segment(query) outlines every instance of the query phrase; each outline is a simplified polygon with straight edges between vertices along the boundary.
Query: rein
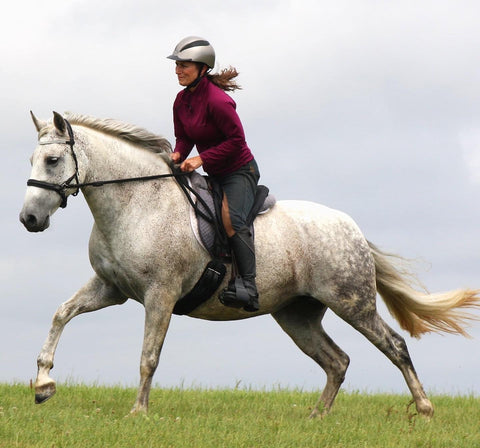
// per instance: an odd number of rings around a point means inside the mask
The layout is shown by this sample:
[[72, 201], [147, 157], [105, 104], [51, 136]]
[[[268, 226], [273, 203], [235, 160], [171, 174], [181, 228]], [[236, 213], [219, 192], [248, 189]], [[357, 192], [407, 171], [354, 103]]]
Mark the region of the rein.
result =
[[[75, 141], [72, 128], [69, 122], [65, 120], [66, 125], [69, 136], [69, 140], [54, 140], [43, 142], [39, 142], [40, 145], [59, 144], [65, 144], [69, 145], [75, 164], [75, 170], [74, 174], [61, 184], [57, 184], [33, 179], [28, 179], [27, 186], [32, 186], [49, 190], [54, 191], [59, 194], [62, 200], [60, 207], [64, 209], [67, 205], [67, 196], [66, 191], [69, 189], [77, 189], [72, 195], [74, 196], [78, 195], [80, 188], [89, 186], [98, 187], [109, 184], [124, 183], [138, 181], [148, 181], [158, 179], [173, 177], [178, 181], [178, 178], [189, 175], [191, 173], [172, 173], [138, 177], [118, 179], [104, 180], [81, 183], [79, 181], [78, 161], [74, 149]], [[193, 201], [185, 190], [186, 187], [195, 194], [195, 192], [183, 184], [179, 182], [183, 190], [186, 194], [192, 206]]]

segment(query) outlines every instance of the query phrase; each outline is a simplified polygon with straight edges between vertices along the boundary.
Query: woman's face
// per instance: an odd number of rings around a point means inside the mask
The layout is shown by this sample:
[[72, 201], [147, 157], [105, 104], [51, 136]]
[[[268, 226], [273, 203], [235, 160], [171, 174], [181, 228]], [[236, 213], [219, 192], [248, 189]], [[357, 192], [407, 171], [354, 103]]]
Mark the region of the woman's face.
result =
[[187, 86], [194, 82], [197, 78], [199, 74], [199, 69], [196, 63], [192, 62], [176, 61], [176, 65], [175, 72], [178, 78], [179, 84], [183, 86]]

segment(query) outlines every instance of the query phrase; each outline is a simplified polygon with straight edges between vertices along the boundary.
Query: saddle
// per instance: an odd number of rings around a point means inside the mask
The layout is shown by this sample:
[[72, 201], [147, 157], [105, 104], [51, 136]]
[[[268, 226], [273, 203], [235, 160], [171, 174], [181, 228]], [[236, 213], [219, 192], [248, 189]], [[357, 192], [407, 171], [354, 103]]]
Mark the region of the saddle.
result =
[[[192, 172], [189, 176], [176, 176], [177, 181], [191, 203], [190, 218], [193, 232], [198, 241], [209, 253], [212, 259], [207, 265], [202, 275], [192, 290], [177, 302], [173, 312], [180, 315], [188, 314], [212, 296], [223, 280], [226, 273], [225, 263], [232, 263], [232, 258], [227, 236], [222, 223], [221, 212], [223, 193], [220, 186], [207, 176], [203, 176], [196, 172]], [[263, 185], [258, 185], [255, 200], [246, 222], [254, 236], [254, 221], [257, 215], [266, 213], [276, 202], [275, 196], [269, 194], [269, 189]]]
[[[221, 216], [221, 210], [223, 197], [223, 193], [220, 186], [209, 178], [194, 171], [188, 179], [181, 179], [188, 182], [188, 190], [195, 196], [194, 201], [195, 205], [191, 210], [191, 225], [197, 239], [200, 243], [210, 254], [213, 258], [217, 258], [227, 263], [231, 263], [231, 254], [227, 236], [224, 229]], [[267, 212], [276, 202], [275, 198], [269, 194], [269, 189], [263, 185], [258, 185], [256, 194], [253, 206], [247, 218], [246, 224], [254, 235], [254, 229], [253, 222], [257, 215]]]

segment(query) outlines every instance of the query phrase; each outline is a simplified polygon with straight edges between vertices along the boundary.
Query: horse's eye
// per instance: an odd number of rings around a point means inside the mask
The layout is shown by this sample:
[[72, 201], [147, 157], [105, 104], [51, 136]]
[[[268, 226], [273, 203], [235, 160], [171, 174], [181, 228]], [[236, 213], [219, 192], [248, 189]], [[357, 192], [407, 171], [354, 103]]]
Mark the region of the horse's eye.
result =
[[48, 165], [53, 166], [57, 164], [59, 159], [59, 157], [49, 156], [46, 159], [47, 166]]

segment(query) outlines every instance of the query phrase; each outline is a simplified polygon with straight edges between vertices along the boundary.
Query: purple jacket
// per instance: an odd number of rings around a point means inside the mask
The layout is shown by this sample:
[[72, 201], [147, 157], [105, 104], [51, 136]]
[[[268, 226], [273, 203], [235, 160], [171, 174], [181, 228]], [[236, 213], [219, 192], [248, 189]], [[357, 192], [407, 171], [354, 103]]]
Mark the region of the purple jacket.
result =
[[203, 168], [210, 176], [222, 176], [232, 173], [252, 160], [253, 156], [246, 142], [243, 127], [236, 111], [236, 105], [232, 98], [206, 78], [203, 78], [193, 92], [185, 89], [179, 92], [174, 103], [173, 111], [176, 142], [175, 151], [180, 153], [182, 161], [186, 159], [195, 144], [203, 163]]

